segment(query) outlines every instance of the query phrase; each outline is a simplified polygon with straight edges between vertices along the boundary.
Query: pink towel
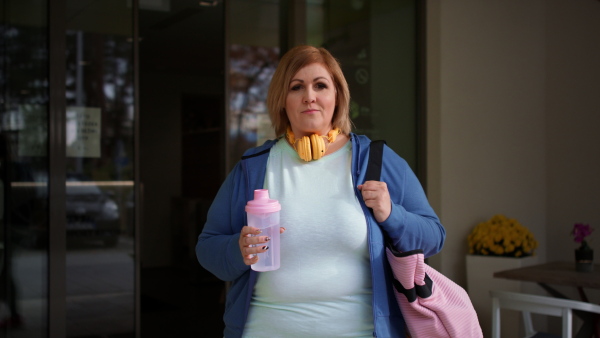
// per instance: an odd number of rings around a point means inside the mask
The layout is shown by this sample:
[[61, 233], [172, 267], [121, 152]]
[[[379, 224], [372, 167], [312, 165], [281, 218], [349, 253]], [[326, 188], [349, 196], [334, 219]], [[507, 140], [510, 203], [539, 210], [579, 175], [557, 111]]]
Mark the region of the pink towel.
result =
[[388, 260], [395, 276], [395, 295], [411, 336], [415, 338], [424, 337], [430, 338], [435, 337], [484, 337], [475, 311], [468, 295], [464, 289], [425, 263], [422, 251], [418, 250], [403, 253], [393, 252], [386, 247]]

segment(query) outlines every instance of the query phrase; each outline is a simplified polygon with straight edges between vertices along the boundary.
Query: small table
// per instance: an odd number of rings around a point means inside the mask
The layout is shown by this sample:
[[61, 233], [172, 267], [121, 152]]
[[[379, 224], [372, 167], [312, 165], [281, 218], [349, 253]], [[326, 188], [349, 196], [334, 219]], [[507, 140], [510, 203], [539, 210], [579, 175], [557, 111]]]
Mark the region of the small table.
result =
[[[564, 294], [549, 286], [549, 284], [575, 287], [578, 291], [582, 301], [589, 302], [588, 298], [585, 293], [584, 288], [600, 289], [600, 264], [595, 264], [592, 272], [578, 272], [575, 268], [575, 262], [551, 262], [547, 263], [503, 271], [495, 272], [494, 277], [514, 280], [534, 282], [538, 284], [554, 297], [568, 299]], [[588, 332], [595, 332], [596, 337], [600, 337], [598, 326], [598, 318], [596, 315], [595, 318], [586, 320], [587, 328]]]
[[580, 288], [587, 288], [600, 289], [600, 264], [595, 264], [593, 272], [581, 272], [575, 271], [575, 262], [550, 262], [542, 264], [535, 265], [509, 270], [502, 271], [494, 273], [494, 277], [547, 284], [570, 286]]

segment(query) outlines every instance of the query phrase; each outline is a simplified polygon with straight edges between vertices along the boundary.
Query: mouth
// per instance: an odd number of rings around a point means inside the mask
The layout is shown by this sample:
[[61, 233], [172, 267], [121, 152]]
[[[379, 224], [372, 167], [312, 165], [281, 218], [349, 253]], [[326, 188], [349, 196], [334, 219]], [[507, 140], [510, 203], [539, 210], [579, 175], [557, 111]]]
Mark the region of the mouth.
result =
[[307, 114], [313, 114], [318, 112], [318, 110], [316, 109], [309, 109], [302, 111], [302, 113]]

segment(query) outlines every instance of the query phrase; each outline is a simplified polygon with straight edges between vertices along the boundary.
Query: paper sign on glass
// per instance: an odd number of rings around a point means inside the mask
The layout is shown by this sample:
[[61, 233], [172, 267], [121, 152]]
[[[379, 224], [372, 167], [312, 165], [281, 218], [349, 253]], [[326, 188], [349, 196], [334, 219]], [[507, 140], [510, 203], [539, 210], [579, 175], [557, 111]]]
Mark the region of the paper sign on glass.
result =
[[43, 157], [47, 156], [47, 151], [48, 145], [47, 141], [48, 137], [48, 127], [46, 106], [40, 105], [25, 104], [19, 106], [19, 111], [13, 114], [8, 114], [9, 119], [3, 123], [8, 130], [19, 130], [18, 137], [18, 155], [22, 157], [30, 156], [33, 157]]
[[100, 108], [88, 107], [67, 107], [66, 135], [67, 151], [67, 157], [77, 157], [98, 158], [101, 156], [100, 151], [101, 125], [101, 112]]

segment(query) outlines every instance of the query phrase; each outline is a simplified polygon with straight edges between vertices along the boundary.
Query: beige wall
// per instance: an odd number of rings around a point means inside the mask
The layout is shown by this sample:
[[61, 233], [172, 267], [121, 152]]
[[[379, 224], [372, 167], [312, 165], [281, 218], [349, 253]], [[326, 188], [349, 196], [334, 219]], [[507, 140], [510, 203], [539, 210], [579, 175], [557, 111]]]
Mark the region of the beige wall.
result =
[[[600, 1], [583, 1], [553, 0], [546, 3], [546, 34], [547, 38], [546, 51], [547, 56], [546, 71], [546, 133], [545, 138], [547, 147], [546, 162], [547, 171], [546, 182], [548, 193], [546, 209], [547, 220], [548, 246], [547, 260], [572, 260], [575, 246], [569, 233], [573, 224], [577, 222], [589, 223], [596, 229], [591, 238], [590, 244], [595, 250], [596, 263], [600, 262], [600, 40], [598, 36], [600, 29]], [[596, 303], [600, 303], [600, 290], [587, 290], [588, 297]], [[579, 296], [568, 287], [559, 290], [575, 298]]]
[[447, 228], [448, 236], [443, 252], [432, 259], [432, 264], [461, 285], [466, 285], [465, 256], [467, 252], [466, 236], [475, 225], [498, 212], [517, 219], [534, 233], [540, 243], [538, 254], [542, 260], [572, 260], [574, 245], [568, 234], [574, 222], [587, 222], [597, 228], [592, 245], [600, 251], [600, 141], [600, 45], [597, 34], [600, 30], [600, 1], [549, 0], [521, 1], [429, 0], [427, 9], [428, 131], [428, 176], [430, 200]]
[[571, 259], [575, 245], [566, 239], [571, 226], [576, 222], [590, 223], [596, 230], [590, 243], [600, 255], [600, 37], [600, 1], [549, 1], [546, 7], [548, 24], [546, 28], [547, 39], [546, 52], [548, 56], [546, 75], [546, 116], [547, 172], [547, 183], [549, 196], [547, 206], [548, 232], [554, 234], [548, 237], [548, 246], [557, 249], [548, 251], [547, 259], [554, 260], [566, 258]]

